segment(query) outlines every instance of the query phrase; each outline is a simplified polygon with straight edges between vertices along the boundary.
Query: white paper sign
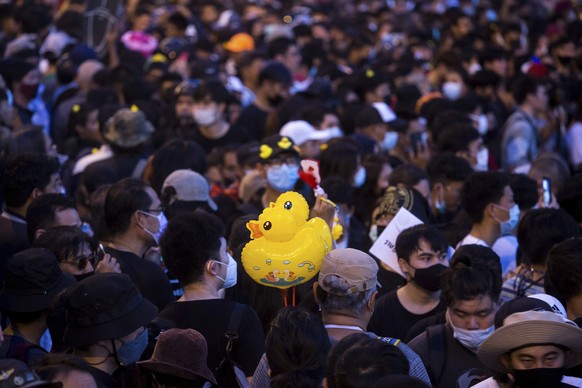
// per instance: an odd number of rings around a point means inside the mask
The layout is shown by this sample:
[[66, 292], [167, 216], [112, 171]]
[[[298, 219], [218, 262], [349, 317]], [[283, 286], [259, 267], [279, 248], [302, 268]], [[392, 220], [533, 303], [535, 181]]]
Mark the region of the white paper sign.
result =
[[398, 258], [395, 249], [395, 245], [397, 238], [402, 231], [409, 228], [424, 223], [405, 208], [401, 208], [389, 224], [380, 235], [374, 243], [369, 252], [387, 265], [397, 273], [404, 277], [405, 277], [398, 264]]

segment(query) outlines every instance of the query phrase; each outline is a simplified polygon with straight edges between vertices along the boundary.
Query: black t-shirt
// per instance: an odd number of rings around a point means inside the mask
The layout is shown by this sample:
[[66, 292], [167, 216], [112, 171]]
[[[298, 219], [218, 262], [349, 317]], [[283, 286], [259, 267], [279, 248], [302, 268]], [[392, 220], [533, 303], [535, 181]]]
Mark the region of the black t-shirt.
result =
[[[225, 335], [229, 325], [232, 313], [237, 302], [221, 299], [211, 299], [170, 303], [156, 318], [156, 323], [163, 328], [179, 328], [183, 329], [190, 328], [197, 330], [205, 337], [208, 345], [208, 366], [213, 372], [226, 355], [227, 339]], [[244, 309], [238, 330], [238, 338], [235, 342], [230, 357], [243, 371], [248, 376], [252, 376], [264, 351], [264, 343], [265, 339], [261, 323], [256, 313], [251, 307], [244, 305]], [[236, 386], [234, 381], [220, 381], [219, 386], [229, 387]], [[227, 374], [227, 378], [233, 377]]]
[[160, 311], [166, 307], [171, 302], [175, 301], [173, 294], [173, 290], [168, 278], [160, 267], [156, 264], [146, 260], [130, 252], [120, 251], [106, 246], [105, 251], [110, 254], [118, 260], [122, 273], [129, 275], [135, 285], [144, 297], [157, 306]]
[[394, 291], [406, 284], [406, 280], [402, 276], [395, 272], [385, 269], [380, 261], [376, 259], [379, 267], [379, 270], [377, 275], [377, 279], [381, 286], [381, 288], [378, 288], [378, 299], [382, 296], [392, 291]]
[[229, 128], [228, 132], [223, 136], [217, 139], [211, 139], [204, 136], [198, 128], [194, 135], [194, 141], [200, 145], [204, 149], [207, 154], [209, 154], [216, 148], [223, 147], [232, 144], [243, 144], [252, 140], [246, 128], [240, 125], [235, 124]]
[[237, 122], [237, 124], [247, 129], [248, 132], [251, 137], [251, 140], [261, 141], [265, 135], [266, 122], [268, 117], [269, 112], [263, 110], [252, 104], [246, 108], [242, 111]]
[[374, 312], [368, 326], [368, 330], [377, 334], [383, 337], [390, 337], [404, 339], [412, 326], [419, 321], [445, 310], [445, 305], [442, 301], [432, 310], [427, 313], [419, 315], [412, 313], [404, 308], [398, 298], [396, 289], [380, 298], [376, 304]]

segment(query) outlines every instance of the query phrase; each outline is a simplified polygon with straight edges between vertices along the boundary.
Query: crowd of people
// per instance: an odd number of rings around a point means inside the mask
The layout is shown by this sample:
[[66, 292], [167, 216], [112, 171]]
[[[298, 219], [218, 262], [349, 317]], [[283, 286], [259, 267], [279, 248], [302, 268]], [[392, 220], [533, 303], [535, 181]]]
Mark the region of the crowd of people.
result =
[[[0, 387], [344, 387], [481, 387], [524, 388], [582, 387], [582, 6], [571, 0], [130, 0], [122, 2], [17, 0], [0, 2], [0, 316]], [[323, 218], [335, 238], [314, 278], [293, 288], [293, 298], [284, 298], [280, 290], [252, 280], [242, 265], [242, 250], [253, 237], [246, 226], [288, 190], [302, 194], [310, 205], [310, 216]], [[300, 161], [318, 161], [321, 191], [300, 172]], [[390, 234], [395, 261], [372, 253]], [[394, 234], [394, 224], [410, 213], [417, 222]]]

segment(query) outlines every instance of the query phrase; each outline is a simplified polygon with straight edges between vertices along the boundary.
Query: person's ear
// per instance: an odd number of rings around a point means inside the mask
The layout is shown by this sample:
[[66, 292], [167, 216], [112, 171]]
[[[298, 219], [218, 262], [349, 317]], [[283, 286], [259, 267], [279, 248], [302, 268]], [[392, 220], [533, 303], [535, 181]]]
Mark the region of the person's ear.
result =
[[38, 229], [35, 231], [34, 240], [37, 240], [43, 233], [44, 235], [45, 229], [40, 228], [42, 229]]
[[213, 275], [216, 275], [217, 273], [217, 268], [216, 268], [218, 265], [214, 259], [209, 258], [206, 263], [205, 268], [207, 272]]
[[398, 264], [400, 268], [400, 270], [406, 275], [407, 281], [409, 276], [412, 277], [410, 273], [409, 275], [409, 266], [405, 259], [399, 258], [398, 260]]
[[31, 193], [31, 198], [34, 199], [44, 194], [43, 193], [39, 188], [34, 188]]
[[218, 103], [217, 106], [219, 110], [222, 113], [220, 114], [225, 114], [227, 109], [227, 107], [226, 103]]
[[317, 292], [318, 284], [319, 283], [315, 282], [313, 284], [313, 294], [315, 302], [318, 306], [321, 303], [317, 296]]
[[329, 388], [327, 381], [327, 379], [325, 376], [322, 382], [322, 387], [325, 388]]
[[372, 294], [368, 303], [368, 308], [373, 312], [375, 307], [375, 303], [376, 297], [378, 293], [378, 291], [374, 291]]
[[466, 160], [470, 162], [470, 156], [468, 151], [466, 150], [460, 150], [455, 153], [455, 156], [457, 156]]
[[506, 369], [510, 370], [512, 369], [511, 364], [510, 355], [508, 354], [504, 354], [500, 356], [500, 361]]

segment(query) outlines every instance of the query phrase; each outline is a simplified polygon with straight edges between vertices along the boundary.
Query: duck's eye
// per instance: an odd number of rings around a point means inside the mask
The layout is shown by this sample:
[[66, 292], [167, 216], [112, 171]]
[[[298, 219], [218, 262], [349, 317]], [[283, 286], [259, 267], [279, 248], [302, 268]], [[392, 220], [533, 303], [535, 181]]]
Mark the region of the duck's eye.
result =
[[286, 201], [284, 204], [284, 208], [288, 210], [290, 210], [292, 207], [293, 206], [291, 201]]
[[267, 221], [263, 224], [263, 228], [266, 230], [270, 230], [272, 226], [271, 222]]

